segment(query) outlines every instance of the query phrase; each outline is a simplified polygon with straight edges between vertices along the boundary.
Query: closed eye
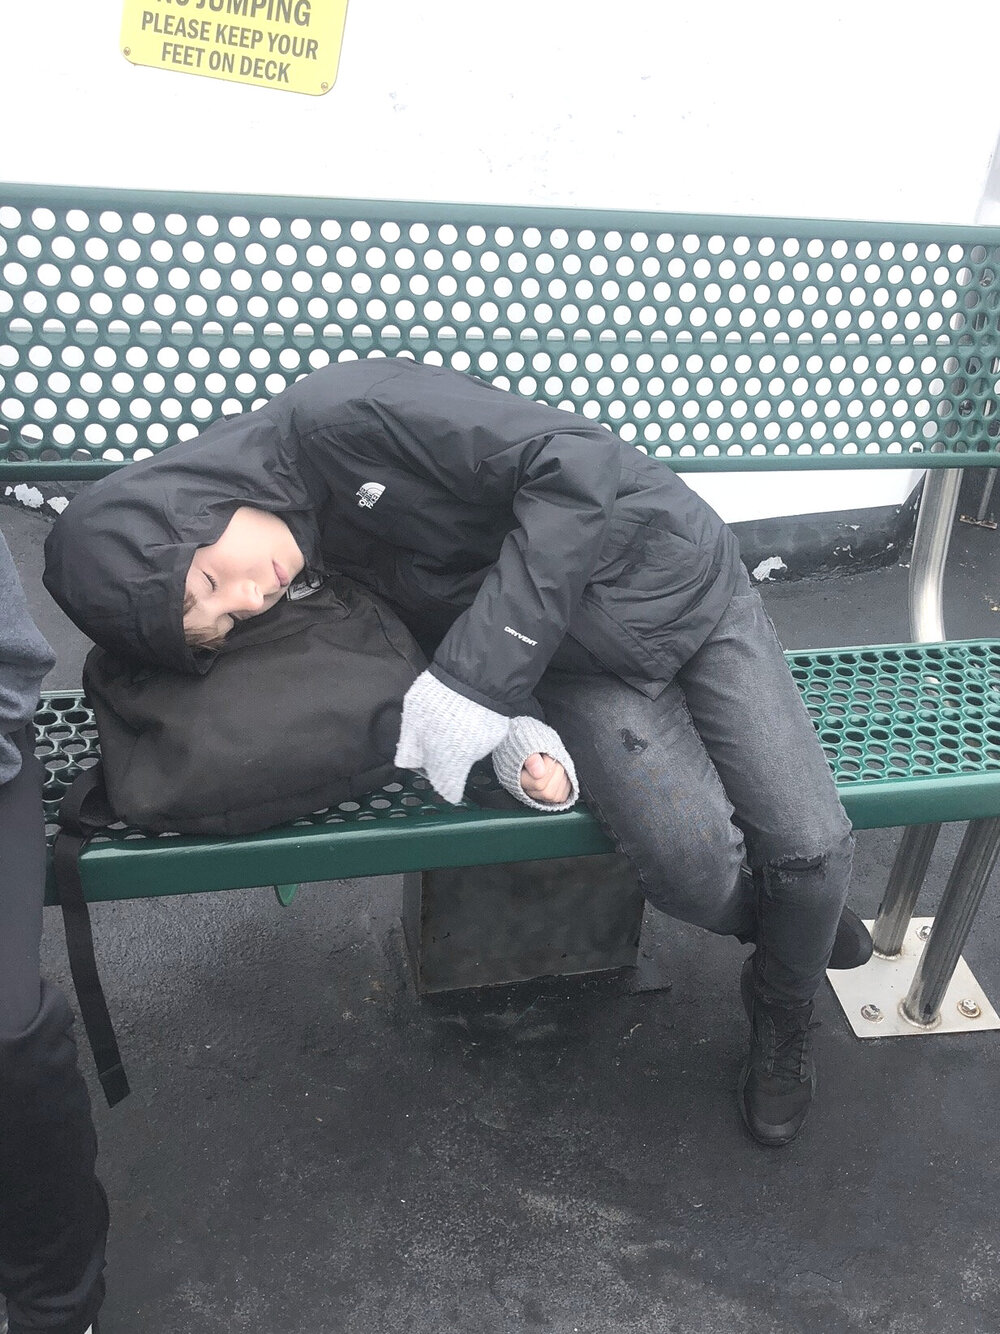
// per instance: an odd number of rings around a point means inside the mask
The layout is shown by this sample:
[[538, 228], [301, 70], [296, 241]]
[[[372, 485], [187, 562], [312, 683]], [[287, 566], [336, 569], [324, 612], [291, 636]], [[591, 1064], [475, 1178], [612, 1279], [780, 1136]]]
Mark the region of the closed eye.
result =
[[206, 571], [202, 571], [212, 592], [217, 591], [217, 584], [213, 577]]

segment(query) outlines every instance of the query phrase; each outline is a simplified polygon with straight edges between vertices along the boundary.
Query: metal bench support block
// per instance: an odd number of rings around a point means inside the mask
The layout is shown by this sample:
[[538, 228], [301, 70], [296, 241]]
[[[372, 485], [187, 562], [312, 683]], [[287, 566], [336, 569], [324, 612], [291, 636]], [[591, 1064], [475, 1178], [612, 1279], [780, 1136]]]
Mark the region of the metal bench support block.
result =
[[899, 954], [890, 960], [876, 955], [861, 969], [828, 972], [830, 984], [856, 1037], [861, 1039], [949, 1034], [1000, 1030], [1000, 1018], [965, 961], [959, 959], [942, 998], [938, 1020], [931, 1025], [919, 1025], [908, 1020], [903, 1010], [903, 1000], [925, 948], [926, 935], [934, 925], [934, 918], [914, 918], [909, 924]]
[[430, 871], [405, 875], [403, 922], [419, 991], [424, 993], [513, 982], [548, 976], [634, 967], [645, 901], [623, 857], [612, 853], [604, 855]]

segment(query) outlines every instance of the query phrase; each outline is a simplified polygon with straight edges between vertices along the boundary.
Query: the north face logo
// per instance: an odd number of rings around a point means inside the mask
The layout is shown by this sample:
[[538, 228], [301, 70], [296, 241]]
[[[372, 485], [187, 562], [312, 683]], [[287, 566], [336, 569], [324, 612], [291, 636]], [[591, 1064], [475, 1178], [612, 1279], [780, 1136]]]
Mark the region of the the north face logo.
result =
[[385, 490], [384, 485], [378, 483], [370, 482], [362, 485], [356, 493], [359, 506], [372, 509]]

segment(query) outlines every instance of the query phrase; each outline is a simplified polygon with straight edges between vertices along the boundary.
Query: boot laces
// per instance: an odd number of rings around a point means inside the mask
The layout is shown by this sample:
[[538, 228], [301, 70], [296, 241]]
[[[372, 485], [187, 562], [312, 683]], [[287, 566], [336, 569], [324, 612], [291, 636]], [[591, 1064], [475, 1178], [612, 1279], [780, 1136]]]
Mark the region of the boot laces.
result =
[[804, 1078], [804, 1071], [811, 1051], [813, 1031], [821, 1026], [819, 1021], [799, 1017], [793, 1010], [782, 1013], [780, 1007], [767, 1007], [766, 1020], [759, 1025], [762, 1064], [767, 1073], [781, 1080], [799, 1081]]

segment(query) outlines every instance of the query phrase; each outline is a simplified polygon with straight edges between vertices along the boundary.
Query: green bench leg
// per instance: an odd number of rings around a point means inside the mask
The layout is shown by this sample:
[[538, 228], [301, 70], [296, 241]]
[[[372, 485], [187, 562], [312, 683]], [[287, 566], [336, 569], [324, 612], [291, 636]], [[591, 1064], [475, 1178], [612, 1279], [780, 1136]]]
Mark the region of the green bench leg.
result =
[[610, 854], [467, 868], [441, 869], [404, 876], [404, 928], [419, 992], [434, 992], [520, 981], [541, 977], [634, 967], [645, 900], [622, 856]]
[[274, 886], [274, 891], [279, 904], [283, 907], [288, 907], [292, 902], [299, 888], [299, 884], [289, 884], [287, 885]]

